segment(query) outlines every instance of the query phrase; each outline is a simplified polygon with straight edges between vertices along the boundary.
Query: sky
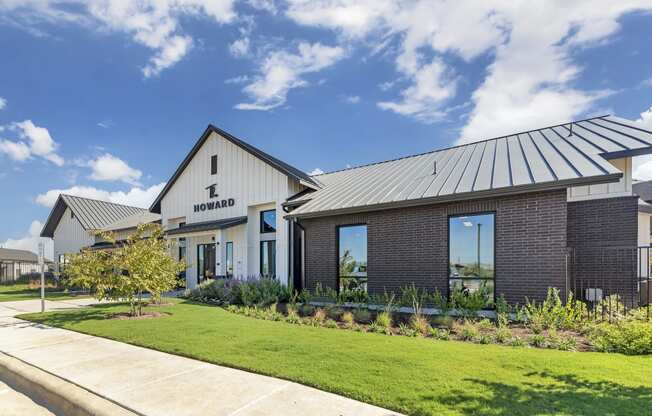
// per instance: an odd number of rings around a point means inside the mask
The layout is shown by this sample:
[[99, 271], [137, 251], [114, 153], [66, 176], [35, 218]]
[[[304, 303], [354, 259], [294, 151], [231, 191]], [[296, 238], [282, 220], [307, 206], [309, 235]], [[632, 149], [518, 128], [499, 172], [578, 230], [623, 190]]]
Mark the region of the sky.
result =
[[[0, 0], [0, 191], [0, 246], [36, 249], [40, 230], [59, 192], [147, 207], [210, 122], [306, 172], [330, 171], [601, 114], [614, 114], [652, 126], [652, 0], [575, 1], [295, 0], [65, 0]], [[652, 157], [636, 160], [635, 177], [652, 180]]]

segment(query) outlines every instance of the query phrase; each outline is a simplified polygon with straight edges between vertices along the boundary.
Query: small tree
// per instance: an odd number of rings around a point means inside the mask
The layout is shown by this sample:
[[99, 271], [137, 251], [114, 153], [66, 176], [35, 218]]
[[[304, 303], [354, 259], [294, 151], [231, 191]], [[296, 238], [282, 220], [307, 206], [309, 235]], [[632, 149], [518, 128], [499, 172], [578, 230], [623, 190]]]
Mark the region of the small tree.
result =
[[148, 291], [154, 301], [159, 302], [163, 292], [174, 289], [178, 283], [177, 275], [186, 268], [185, 263], [175, 261], [169, 254], [162, 228], [156, 224], [144, 224], [138, 226], [136, 232], [123, 242], [117, 242], [113, 233], [101, 233], [102, 238], [116, 247], [108, 251], [86, 250], [72, 257], [67, 272], [72, 283], [93, 290], [97, 299], [125, 300], [129, 302], [132, 316], [140, 316], [142, 312], [142, 295]]

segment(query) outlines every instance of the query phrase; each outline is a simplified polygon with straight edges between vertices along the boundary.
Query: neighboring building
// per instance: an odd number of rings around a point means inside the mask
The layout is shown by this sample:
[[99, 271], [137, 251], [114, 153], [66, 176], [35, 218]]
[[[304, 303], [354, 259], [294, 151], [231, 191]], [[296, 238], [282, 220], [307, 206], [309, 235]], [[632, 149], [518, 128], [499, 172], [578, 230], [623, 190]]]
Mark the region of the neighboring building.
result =
[[108, 232], [112, 233], [115, 240], [115, 244], [107, 241], [100, 235], [96, 235], [94, 244], [90, 247], [93, 249], [112, 249], [115, 245], [125, 241], [136, 232], [139, 225], [153, 223], [160, 224], [161, 220], [160, 215], [151, 213], [145, 210], [144, 210], [114, 222], [102, 228], [102, 232]]
[[40, 272], [38, 264], [38, 257], [35, 253], [25, 250], [0, 248], [0, 283], [12, 282], [22, 275]]
[[96, 200], [69, 195], [61, 194], [57, 200], [49, 216], [41, 233], [41, 237], [54, 238], [54, 258], [56, 271], [61, 271], [61, 265], [65, 265], [67, 255], [79, 252], [82, 248], [89, 247], [96, 243], [96, 233], [113, 224], [138, 214], [146, 214], [147, 210], [140, 208]]

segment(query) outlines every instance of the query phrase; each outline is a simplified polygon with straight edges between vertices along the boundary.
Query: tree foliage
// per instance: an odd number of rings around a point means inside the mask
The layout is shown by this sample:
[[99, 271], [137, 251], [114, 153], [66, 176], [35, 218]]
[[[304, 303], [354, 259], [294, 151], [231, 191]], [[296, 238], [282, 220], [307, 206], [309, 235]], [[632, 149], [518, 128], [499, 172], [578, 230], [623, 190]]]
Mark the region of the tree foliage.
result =
[[132, 315], [139, 316], [142, 312], [142, 297], [144, 293], [149, 293], [153, 300], [159, 302], [163, 292], [174, 289], [179, 283], [177, 275], [186, 268], [185, 263], [176, 261], [170, 256], [162, 228], [156, 224], [143, 224], [138, 226], [136, 232], [129, 236], [126, 241], [117, 241], [114, 233], [99, 233], [103, 239], [115, 247], [109, 250], [96, 250], [86, 249], [72, 256], [66, 270], [71, 284], [90, 289], [98, 300], [125, 300], [129, 302]]

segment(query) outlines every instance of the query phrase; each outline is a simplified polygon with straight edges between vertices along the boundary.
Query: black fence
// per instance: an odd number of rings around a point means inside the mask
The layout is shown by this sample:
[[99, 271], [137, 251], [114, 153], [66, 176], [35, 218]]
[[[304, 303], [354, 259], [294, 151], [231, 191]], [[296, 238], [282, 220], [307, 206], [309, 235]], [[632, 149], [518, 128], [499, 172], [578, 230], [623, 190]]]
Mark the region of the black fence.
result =
[[642, 312], [650, 318], [650, 301], [652, 297], [651, 256], [650, 247], [633, 248], [629, 246], [617, 247], [594, 247], [568, 250], [568, 291], [572, 293], [573, 297], [584, 302], [587, 306], [587, 313], [591, 319], [606, 320], [611, 320], [623, 315], [634, 309], [642, 308]]

